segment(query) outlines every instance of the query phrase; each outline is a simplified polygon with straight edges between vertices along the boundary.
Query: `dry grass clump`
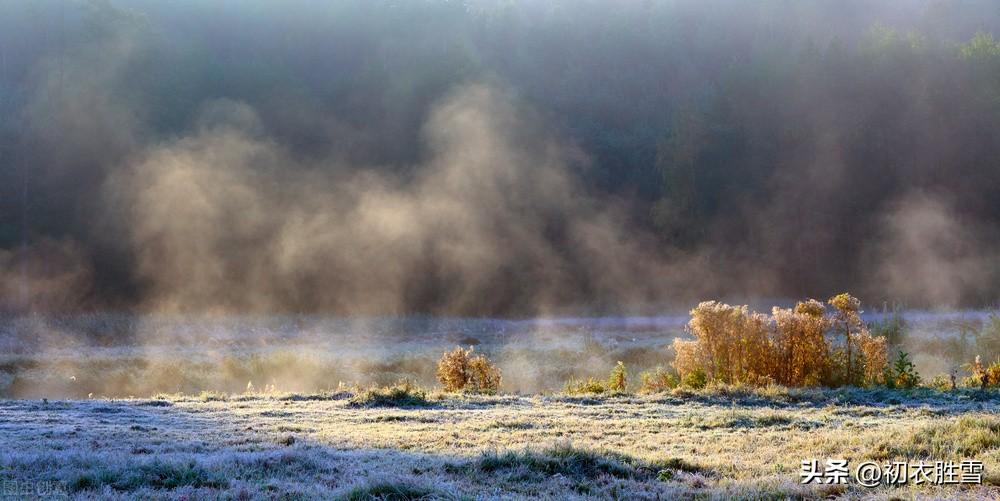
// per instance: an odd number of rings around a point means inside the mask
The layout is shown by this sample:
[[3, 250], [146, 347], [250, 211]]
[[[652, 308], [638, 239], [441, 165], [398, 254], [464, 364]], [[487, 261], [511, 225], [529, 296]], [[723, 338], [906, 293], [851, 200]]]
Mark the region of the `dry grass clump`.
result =
[[628, 376], [627, 371], [623, 362], [619, 361], [609, 375], [606, 381], [599, 380], [592, 377], [585, 380], [569, 379], [564, 388], [564, 392], [569, 395], [598, 394], [608, 393], [613, 394], [621, 394], [627, 391]]
[[422, 486], [407, 482], [378, 482], [372, 484], [356, 487], [341, 497], [342, 501], [395, 501], [451, 499], [457, 499], [456, 497]]
[[488, 452], [482, 455], [476, 463], [477, 470], [487, 473], [507, 471], [518, 474], [519, 479], [531, 481], [539, 481], [554, 475], [580, 479], [594, 479], [604, 476], [625, 479], [653, 479], [663, 469], [662, 465], [644, 462], [630, 456], [614, 452], [593, 450], [575, 447], [568, 443], [561, 443], [539, 451], [526, 450], [522, 451]]
[[185, 487], [222, 489], [228, 486], [228, 482], [223, 475], [208, 470], [193, 461], [185, 463], [175, 463], [155, 461], [123, 469], [101, 469], [95, 472], [84, 473], [71, 480], [68, 485], [69, 491], [74, 493], [83, 491], [100, 490], [107, 487], [120, 492], [130, 492], [145, 488], [171, 490]]
[[678, 386], [680, 382], [676, 376], [665, 370], [661, 367], [657, 367], [654, 372], [645, 372], [640, 375], [641, 381], [639, 392], [648, 394], [655, 393], [662, 393], [672, 390]]
[[374, 388], [360, 392], [351, 399], [349, 403], [352, 407], [424, 407], [430, 405], [426, 392], [410, 381], [404, 379], [389, 387]]
[[564, 393], [571, 395], [600, 394], [608, 392], [608, 388], [604, 382], [591, 377], [585, 380], [569, 379], [564, 388]]
[[[860, 318], [860, 301], [846, 293], [831, 298], [829, 303], [835, 310], [830, 315], [820, 301], [810, 300], [798, 303], [794, 309], [773, 308], [771, 316], [752, 312], [745, 306], [733, 306], [714, 301], [702, 302], [692, 311], [688, 329], [696, 340], [674, 339], [675, 366], [683, 383], [687, 380], [703, 385], [701, 380], [711, 383], [764, 386], [775, 383], [788, 386], [845, 385], [865, 386], [881, 382], [887, 365], [887, 347], [885, 338], [871, 335]], [[827, 338], [839, 333], [843, 338], [842, 342]]]
[[456, 347], [453, 351], [444, 353], [438, 364], [437, 377], [446, 392], [452, 392], [463, 391], [472, 393], [493, 394], [498, 392], [503, 379], [500, 370], [483, 355], [472, 356], [473, 350]]

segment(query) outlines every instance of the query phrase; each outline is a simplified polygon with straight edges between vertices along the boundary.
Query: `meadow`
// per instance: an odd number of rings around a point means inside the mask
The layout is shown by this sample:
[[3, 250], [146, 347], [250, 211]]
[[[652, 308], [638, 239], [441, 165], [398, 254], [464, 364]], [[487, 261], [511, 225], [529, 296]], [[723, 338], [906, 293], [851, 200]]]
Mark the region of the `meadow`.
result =
[[[71, 497], [102, 499], [478, 499], [579, 498], [681, 499], [926, 498], [996, 499], [1000, 482], [1000, 418], [995, 414], [1000, 395], [961, 391], [772, 390], [759, 391], [717, 389], [652, 396], [482, 396], [428, 395], [425, 400], [401, 406], [367, 406], [350, 391], [317, 394], [163, 395], [150, 399], [50, 401], [8, 400], [0, 402], [1, 470], [5, 481], [23, 484], [59, 480]], [[864, 460], [956, 460], [970, 456], [984, 462], [983, 486], [910, 486], [868, 489], [853, 485], [800, 485], [800, 462], [807, 459], [842, 458], [854, 464]]]
[[[987, 312], [908, 313], [866, 315], [873, 332], [903, 318], [906, 328], [901, 344], [909, 349], [924, 378], [914, 388], [791, 388], [779, 385], [710, 384], [696, 389], [684, 385], [641, 392], [639, 372], [671, 367], [673, 339], [684, 335], [685, 316], [503, 320], [421, 318], [333, 319], [316, 317], [179, 319], [106, 315], [5, 321], [5, 352], [0, 369], [0, 484], [9, 490], [46, 486], [77, 499], [560, 499], [619, 498], [646, 499], [810, 499], [814, 498], [937, 499], [997, 499], [1000, 489], [1000, 391], [961, 384], [952, 390], [945, 380], [951, 346], [961, 341], [969, 353], [987, 344], [992, 318]], [[976, 460], [984, 464], [982, 484], [861, 487], [856, 484], [800, 484], [801, 462], [834, 458], [860, 462]], [[444, 391], [435, 374], [439, 357], [456, 345], [473, 347], [472, 353], [488, 355], [504, 375], [497, 395]], [[627, 371], [623, 388], [593, 393], [566, 385], [570, 381], [605, 381], [620, 360]]]

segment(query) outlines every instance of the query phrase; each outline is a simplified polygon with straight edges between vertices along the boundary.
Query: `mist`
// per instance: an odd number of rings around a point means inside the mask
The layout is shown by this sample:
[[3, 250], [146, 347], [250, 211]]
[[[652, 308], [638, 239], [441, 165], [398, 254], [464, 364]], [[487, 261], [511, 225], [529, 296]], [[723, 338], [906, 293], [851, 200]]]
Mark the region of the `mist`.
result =
[[632, 302], [646, 300], [661, 286], [644, 284], [640, 277], [663, 273], [657, 260], [632, 240], [616, 208], [589, 198], [567, 171], [567, 157], [575, 155], [523, 118], [507, 98], [486, 85], [471, 85], [455, 90], [436, 105], [423, 128], [429, 157], [404, 177], [380, 174], [380, 169], [297, 159], [285, 147], [260, 133], [259, 119], [251, 107], [230, 101], [208, 103], [194, 134], [150, 149], [109, 179], [103, 190], [114, 207], [129, 207], [122, 223], [135, 258], [135, 274], [148, 287], [142, 310], [161, 312], [238, 312], [261, 313], [331, 311], [349, 314], [380, 314], [523, 311], [595, 300]]
[[1000, 45], [989, 35], [1000, 26], [1000, 14], [986, 2], [906, 1], [874, 6], [867, 2], [615, 2], [427, 2], [416, 5], [345, 0], [331, 3], [43, 1], [11, 1], [0, 6], [0, 160], [0, 311], [129, 311], [148, 313], [531, 316], [674, 311], [708, 297], [753, 298], [822, 297], [848, 289], [872, 304], [899, 302], [916, 307], [985, 307], [996, 303], [1000, 279], [998, 186], [995, 81], [1000, 75]]

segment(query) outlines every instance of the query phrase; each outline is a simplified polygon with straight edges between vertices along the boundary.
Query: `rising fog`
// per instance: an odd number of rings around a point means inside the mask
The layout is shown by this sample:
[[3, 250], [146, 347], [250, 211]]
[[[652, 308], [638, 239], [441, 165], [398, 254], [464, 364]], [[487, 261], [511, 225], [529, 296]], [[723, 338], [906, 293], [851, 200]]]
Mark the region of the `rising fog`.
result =
[[266, 313], [532, 315], [569, 311], [642, 311], [714, 297], [822, 297], [848, 289], [871, 303], [899, 300], [914, 307], [994, 305], [1000, 285], [1000, 127], [1000, 45], [990, 34], [1000, 29], [1000, 11], [988, 1], [810, 2], [782, 1], [336, 1], [332, 2], [58, 1], [6, 0], [0, 11], [0, 311], [105, 309], [181, 313]]

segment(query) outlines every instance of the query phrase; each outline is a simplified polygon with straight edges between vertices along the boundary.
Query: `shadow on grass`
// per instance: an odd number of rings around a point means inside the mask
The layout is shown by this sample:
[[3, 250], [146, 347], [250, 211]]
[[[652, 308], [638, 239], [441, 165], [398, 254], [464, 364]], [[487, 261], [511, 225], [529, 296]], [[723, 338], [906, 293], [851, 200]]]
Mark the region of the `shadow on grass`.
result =
[[[188, 399], [162, 405], [160, 400], [124, 401], [56, 401], [52, 402], [0, 401], [0, 427], [11, 434], [1, 438], [0, 472], [13, 481], [62, 481], [71, 497], [86, 498], [125, 497], [144, 498], [361, 499], [461, 499], [497, 489], [515, 496], [532, 497], [539, 491], [557, 498], [573, 489], [600, 497], [610, 493], [608, 489], [639, 485], [664, 495], [676, 488], [673, 475], [685, 471], [706, 473], [694, 464], [678, 459], [660, 462], [648, 462], [611, 451], [588, 450], [564, 445], [530, 451], [488, 453], [473, 457], [370, 448], [345, 449], [301, 435], [280, 431], [270, 419], [268, 427], [247, 426], [245, 409], [254, 405], [255, 399], [234, 397], [224, 404]], [[283, 409], [286, 400], [270, 399]]]

